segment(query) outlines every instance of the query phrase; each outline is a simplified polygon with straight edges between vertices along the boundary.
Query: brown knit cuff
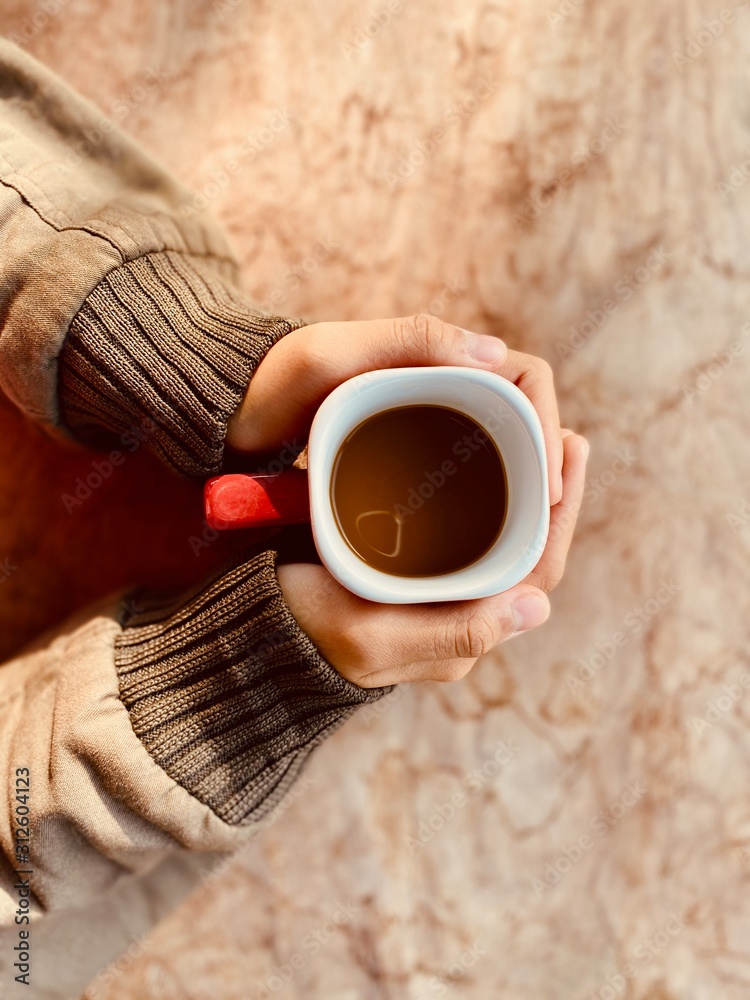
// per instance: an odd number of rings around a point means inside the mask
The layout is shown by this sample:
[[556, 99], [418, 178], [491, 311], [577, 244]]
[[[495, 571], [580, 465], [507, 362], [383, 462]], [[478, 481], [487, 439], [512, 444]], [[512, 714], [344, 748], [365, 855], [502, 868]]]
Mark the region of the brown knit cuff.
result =
[[163, 252], [143, 256], [111, 270], [88, 296], [70, 326], [60, 359], [59, 378], [60, 407], [64, 425], [78, 438], [96, 446], [111, 444], [111, 434], [135, 433], [146, 438], [149, 447], [178, 472], [203, 478], [220, 470], [228, 420], [239, 405], [254, 371], [272, 345], [285, 334], [303, 325], [303, 321], [264, 315], [247, 303], [219, 273], [219, 264], [208, 258]]
[[128, 605], [139, 609], [122, 617], [124, 627], [115, 643], [115, 659], [121, 698], [129, 713], [133, 729], [158, 766], [229, 824], [246, 824], [260, 819], [275, 807], [295, 780], [313, 749], [360, 705], [377, 701], [393, 687], [363, 689], [345, 679], [322, 656], [298, 624], [284, 601], [275, 573], [276, 551], [266, 551], [233, 567], [202, 589], [173, 600], [139, 594]]

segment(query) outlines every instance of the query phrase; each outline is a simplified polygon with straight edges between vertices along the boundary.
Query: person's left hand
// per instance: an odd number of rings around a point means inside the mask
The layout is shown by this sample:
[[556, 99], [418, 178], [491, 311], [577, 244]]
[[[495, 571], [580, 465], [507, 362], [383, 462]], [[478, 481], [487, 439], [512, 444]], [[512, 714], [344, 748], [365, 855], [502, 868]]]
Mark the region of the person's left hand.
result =
[[563, 500], [553, 508], [546, 547], [533, 571], [522, 582], [504, 593], [480, 599], [422, 605], [393, 605], [373, 603], [360, 598], [339, 584], [322, 565], [299, 563], [278, 565], [277, 575], [284, 599], [297, 622], [322, 654], [344, 677], [363, 688], [423, 680], [444, 682], [460, 680], [471, 670], [478, 658], [509, 638], [542, 625], [551, 611], [547, 596], [562, 578], [583, 495], [588, 444], [584, 439], [564, 430]]

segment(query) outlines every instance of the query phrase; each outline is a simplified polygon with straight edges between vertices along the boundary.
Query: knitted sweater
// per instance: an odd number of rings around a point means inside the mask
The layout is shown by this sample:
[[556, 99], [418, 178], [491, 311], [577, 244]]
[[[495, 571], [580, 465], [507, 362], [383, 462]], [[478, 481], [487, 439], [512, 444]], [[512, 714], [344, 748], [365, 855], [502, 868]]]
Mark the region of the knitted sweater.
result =
[[[0, 768], [6, 792], [0, 812], [0, 934], [15, 927], [19, 901], [16, 871], [30, 861], [29, 926], [93, 906], [124, 877], [146, 878], [167, 855], [185, 852], [225, 852], [242, 843], [248, 827], [280, 803], [313, 749], [360, 705], [379, 699], [389, 688], [365, 690], [345, 679], [323, 658], [285, 604], [276, 576], [276, 550], [247, 553], [188, 593], [113, 594], [0, 669]], [[195, 209], [194, 197], [141, 149], [31, 57], [0, 39], [0, 387], [25, 415], [58, 437], [105, 448], [131, 428], [148, 425], [147, 446], [179, 474], [201, 479], [221, 470], [227, 421], [241, 401], [254, 370], [273, 344], [303, 321], [267, 315], [243, 298], [236, 285], [236, 266], [215, 223]], [[31, 852], [24, 852], [14, 797], [20, 768], [29, 771]], [[9, 977], [8, 955], [0, 954], [0, 974]]]

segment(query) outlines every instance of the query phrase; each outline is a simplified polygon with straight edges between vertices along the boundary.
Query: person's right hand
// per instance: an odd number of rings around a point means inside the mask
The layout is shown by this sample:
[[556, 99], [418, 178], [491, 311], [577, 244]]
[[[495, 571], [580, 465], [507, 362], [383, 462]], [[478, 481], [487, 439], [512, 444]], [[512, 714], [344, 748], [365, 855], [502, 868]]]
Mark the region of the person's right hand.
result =
[[243, 401], [228, 422], [226, 444], [242, 452], [263, 452], [278, 448], [287, 440], [306, 437], [318, 406], [339, 385], [353, 377], [373, 370], [417, 366], [424, 367], [454, 365], [494, 372], [516, 385], [532, 401], [542, 425], [548, 462], [550, 505], [557, 505], [562, 495], [562, 446], [560, 422], [551, 367], [541, 358], [507, 349], [506, 345], [494, 336], [467, 331], [427, 314], [391, 319], [318, 323], [290, 332], [271, 347], [253, 375]]
[[292, 614], [325, 658], [347, 679], [362, 687], [370, 688], [417, 680], [452, 681], [462, 678], [473, 666], [477, 658], [508, 638], [543, 624], [551, 613], [547, 595], [562, 577], [583, 494], [588, 442], [569, 431], [563, 431], [563, 493], [561, 501], [551, 509], [551, 523], [547, 546], [534, 570], [521, 584], [497, 596], [477, 600], [419, 605], [384, 605], [366, 601], [341, 586], [322, 566], [311, 564], [288, 564], [277, 567], [278, 581]]

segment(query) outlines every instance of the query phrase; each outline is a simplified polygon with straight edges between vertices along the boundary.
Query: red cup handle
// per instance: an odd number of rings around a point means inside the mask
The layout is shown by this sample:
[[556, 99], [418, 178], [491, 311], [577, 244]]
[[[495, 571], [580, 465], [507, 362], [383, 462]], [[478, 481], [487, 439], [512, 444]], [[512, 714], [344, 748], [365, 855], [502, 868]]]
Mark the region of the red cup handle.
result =
[[307, 472], [300, 470], [289, 470], [276, 474], [227, 474], [209, 480], [204, 487], [204, 505], [206, 521], [212, 528], [223, 530], [310, 522], [310, 510]]

